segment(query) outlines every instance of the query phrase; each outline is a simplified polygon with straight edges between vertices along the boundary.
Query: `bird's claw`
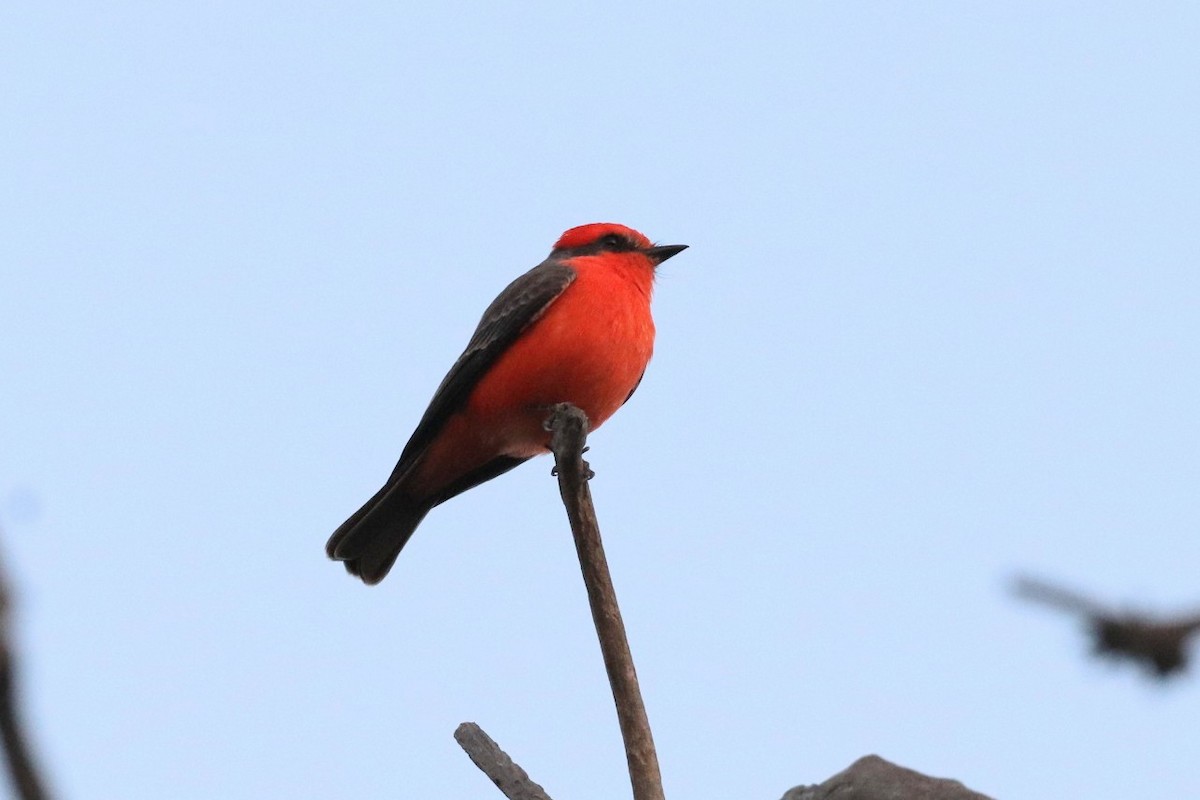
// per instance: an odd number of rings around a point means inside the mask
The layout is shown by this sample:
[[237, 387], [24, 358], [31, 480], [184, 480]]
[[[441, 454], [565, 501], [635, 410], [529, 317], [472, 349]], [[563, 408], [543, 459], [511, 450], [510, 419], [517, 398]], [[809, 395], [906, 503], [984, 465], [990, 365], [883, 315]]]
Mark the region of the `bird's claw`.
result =
[[[590, 467], [589, 463], [581, 459], [581, 473], [585, 481], [589, 481], [595, 477], [595, 473]], [[560, 473], [559, 467], [555, 465], [550, 472], [551, 477], [558, 478]]]

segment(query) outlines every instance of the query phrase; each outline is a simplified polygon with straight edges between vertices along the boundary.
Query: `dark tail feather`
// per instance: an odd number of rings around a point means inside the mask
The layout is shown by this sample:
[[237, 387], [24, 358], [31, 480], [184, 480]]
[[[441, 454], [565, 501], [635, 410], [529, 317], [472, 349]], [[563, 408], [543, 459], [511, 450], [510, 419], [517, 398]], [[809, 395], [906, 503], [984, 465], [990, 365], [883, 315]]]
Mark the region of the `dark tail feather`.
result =
[[344, 562], [346, 570], [370, 585], [379, 583], [389, 572], [400, 552], [431, 507], [428, 503], [416, 501], [405, 493], [394, 483], [385, 486], [336, 530], [327, 543], [326, 550], [330, 558]]

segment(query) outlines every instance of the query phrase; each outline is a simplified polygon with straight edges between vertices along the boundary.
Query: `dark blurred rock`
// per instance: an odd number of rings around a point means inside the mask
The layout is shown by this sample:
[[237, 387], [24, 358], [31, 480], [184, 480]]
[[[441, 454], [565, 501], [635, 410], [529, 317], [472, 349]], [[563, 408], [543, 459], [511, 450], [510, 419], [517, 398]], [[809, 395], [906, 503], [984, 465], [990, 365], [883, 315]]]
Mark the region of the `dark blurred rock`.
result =
[[868, 755], [859, 759], [847, 769], [818, 785], [796, 787], [785, 793], [782, 800], [897, 800], [992, 800], [985, 795], [972, 791], [956, 780], [933, 778], [891, 763], [875, 755]]

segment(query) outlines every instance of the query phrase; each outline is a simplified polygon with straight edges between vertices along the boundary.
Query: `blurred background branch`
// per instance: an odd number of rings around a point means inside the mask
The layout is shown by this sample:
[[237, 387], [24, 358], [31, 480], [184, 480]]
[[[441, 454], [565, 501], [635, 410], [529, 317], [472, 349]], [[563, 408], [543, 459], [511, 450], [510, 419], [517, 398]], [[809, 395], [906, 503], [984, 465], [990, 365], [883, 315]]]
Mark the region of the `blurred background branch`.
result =
[[1023, 576], [1013, 582], [1013, 591], [1018, 597], [1082, 617], [1091, 635], [1093, 652], [1099, 656], [1117, 660], [1127, 660], [1140, 665], [1153, 677], [1163, 679], [1185, 672], [1189, 662], [1189, 638], [1200, 629], [1200, 613], [1166, 617], [1134, 612], [1118, 612], [1079, 593], [1039, 579]]
[[12, 593], [4, 564], [0, 561], [0, 736], [3, 740], [6, 762], [16, 796], [24, 800], [43, 800], [48, 797], [43, 780], [30, 750], [29, 741], [19, 709], [16, 675], [18, 671], [12, 637]]

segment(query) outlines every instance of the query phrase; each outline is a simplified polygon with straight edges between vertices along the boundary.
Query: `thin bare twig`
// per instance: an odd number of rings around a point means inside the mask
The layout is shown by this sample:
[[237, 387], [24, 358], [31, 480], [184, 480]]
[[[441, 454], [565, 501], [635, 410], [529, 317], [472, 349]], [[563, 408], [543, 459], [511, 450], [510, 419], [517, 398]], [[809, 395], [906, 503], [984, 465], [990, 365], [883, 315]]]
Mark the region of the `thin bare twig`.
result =
[[4, 570], [0, 566], [0, 739], [2, 739], [11, 780], [18, 797], [22, 800], [44, 800], [48, 797], [44, 783], [34, 763], [18, 709], [15, 681], [16, 666], [10, 639], [11, 625], [10, 619], [11, 597], [7, 579]]
[[551, 800], [540, 785], [531, 780], [526, 772], [518, 765], [475, 723], [464, 722], [455, 730], [454, 737], [471, 759], [500, 790], [510, 800]]
[[592, 613], [613, 695], [626, 752], [634, 800], [664, 800], [660, 768], [616, 596], [602, 545], [599, 528], [588, 484], [592, 472], [582, 457], [588, 429], [588, 419], [581, 409], [565, 403], [554, 406], [545, 426], [552, 434], [550, 446], [555, 458], [559, 486], [574, 537]]

